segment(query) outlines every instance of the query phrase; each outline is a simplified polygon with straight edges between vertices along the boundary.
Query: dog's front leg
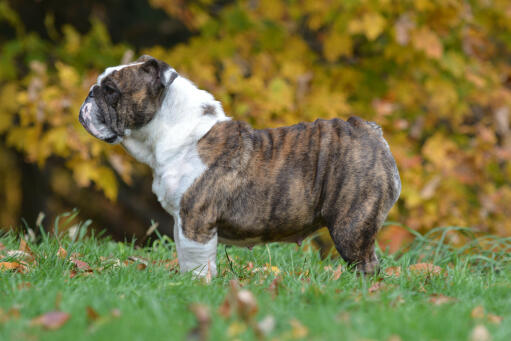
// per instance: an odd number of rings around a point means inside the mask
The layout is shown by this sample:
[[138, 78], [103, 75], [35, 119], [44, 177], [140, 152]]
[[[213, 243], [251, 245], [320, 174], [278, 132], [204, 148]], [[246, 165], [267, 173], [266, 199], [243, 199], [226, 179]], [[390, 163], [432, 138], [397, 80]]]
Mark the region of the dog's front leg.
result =
[[215, 277], [217, 273], [216, 263], [217, 245], [218, 239], [216, 229], [210, 240], [204, 243], [201, 243], [193, 240], [186, 237], [183, 232], [181, 220], [179, 219], [175, 219], [174, 230], [174, 238], [177, 250], [178, 259], [181, 272], [186, 272], [193, 271], [194, 274], [201, 277], [206, 277], [208, 276]]

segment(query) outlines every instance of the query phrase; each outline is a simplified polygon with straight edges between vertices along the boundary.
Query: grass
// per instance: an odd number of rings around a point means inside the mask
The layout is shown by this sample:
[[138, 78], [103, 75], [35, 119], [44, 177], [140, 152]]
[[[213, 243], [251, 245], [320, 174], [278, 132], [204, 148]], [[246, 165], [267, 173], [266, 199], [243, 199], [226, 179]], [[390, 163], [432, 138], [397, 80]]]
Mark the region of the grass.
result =
[[[218, 248], [219, 275], [208, 284], [189, 275], [175, 272], [171, 260], [175, 258], [174, 243], [164, 236], [146, 248], [137, 248], [131, 243], [120, 243], [104, 238], [82, 236], [73, 240], [68, 237], [43, 234], [38, 242], [28, 243], [37, 260], [26, 273], [0, 270], [0, 340], [184, 340], [198, 322], [189, 307], [196, 302], [211, 311], [211, 327], [206, 326], [211, 340], [241, 339], [250, 340], [259, 338], [250, 326], [270, 315], [276, 324], [263, 339], [347, 340], [465, 340], [473, 338], [474, 328], [483, 331], [478, 340], [489, 340], [484, 332], [488, 332], [492, 340], [511, 340], [511, 240], [491, 237], [471, 238], [469, 229], [445, 228], [436, 230], [425, 236], [418, 235], [407, 251], [392, 255], [380, 254], [382, 268], [401, 267], [400, 276], [389, 276], [383, 271], [379, 276], [365, 277], [346, 270], [341, 273], [335, 271], [343, 261], [330, 258], [321, 261], [316, 250], [309, 245], [273, 244], [255, 247], [252, 251], [234, 247], [226, 249], [233, 263], [228, 262], [223, 245]], [[238, 280], [243, 288], [254, 294], [259, 309], [253, 318], [243, 318], [236, 312], [225, 318], [218, 310], [231, 291], [230, 280]], [[63, 326], [51, 331], [31, 324], [31, 319], [55, 309], [72, 315]], [[19, 237], [12, 232], [0, 236], [0, 241], [6, 248], [0, 252], [0, 261], [9, 262], [15, 260], [6, 251], [18, 249]], [[421, 262], [433, 263], [441, 268], [441, 274], [420, 273], [409, 270], [409, 266]], [[459, 249], [443, 242], [453, 232], [469, 235], [469, 242]], [[89, 264], [94, 272], [80, 272], [69, 259], [74, 252], [75, 257]], [[148, 260], [148, 265], [144, 270], [137, 260], [129, 261], [131, 255]], [[57, 255], [60, 246], [68, 252], [64, 259]], [[87, 315], [87, 307], [92, 308], [100, 317]]]

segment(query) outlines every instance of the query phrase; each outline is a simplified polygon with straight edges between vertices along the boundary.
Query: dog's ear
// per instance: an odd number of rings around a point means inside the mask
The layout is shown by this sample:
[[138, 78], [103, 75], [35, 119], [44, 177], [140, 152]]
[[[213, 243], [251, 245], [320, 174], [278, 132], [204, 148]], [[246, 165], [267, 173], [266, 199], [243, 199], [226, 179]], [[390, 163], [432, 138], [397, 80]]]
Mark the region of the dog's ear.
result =
[[151, 59], [155, 59], [152, 56], [148, 55], [143, 55], [139, 57], [135, 62], [136, 63], [146, 62], [147, 61]]
[[140, 68], [142, 76], [154, 91], [154, 93], [158, 93], [165, 87], [170, 85], [175, 79], [178, 75], [176, 71], [172, 69], [169, 65], [162, 61], [156, 59], [150, 56], [144, 55], [138, 59], [144, 61]]

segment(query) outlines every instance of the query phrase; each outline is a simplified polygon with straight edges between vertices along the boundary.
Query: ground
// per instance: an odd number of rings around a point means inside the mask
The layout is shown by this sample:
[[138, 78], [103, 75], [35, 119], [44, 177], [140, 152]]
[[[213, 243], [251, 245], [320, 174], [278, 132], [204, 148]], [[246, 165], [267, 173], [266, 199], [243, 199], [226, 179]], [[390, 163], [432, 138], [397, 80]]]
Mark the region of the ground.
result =
[[[452, 248], [442, 242], [452, 229], [438, 229], [426, 237], [418, 235], [414, 243], [405, 251], [390, 256], [379, 250], [382, 266], [380, 274], [368, 278], [349, 270], [339, 258], [320, 259], [317, 250], [308, 243], [300, 247], [292, 244], [272, 244], [252, 249], [220, 246], [218, 252], [219, 276], [210, 281], [194, 279], [191, 275], [177, 273], [174, 243], [164, 236], [145, 248], [136, 248], [133, 243], [115, 242], [105, 238], [75, 236], [75, 240], [64, 234], [50, 233], [37, 240], [20, 243], [20, 234], [8, 233], [0, 238], [0, 340], [171, 340], [196, 339], [227, 340], [231, 339], [384, 340], [511, 340], [511, 269], [510, 258], [511, 240], [488, 237], [470, 240], [463, 248]], [[455, 229], [459, 233], [466, 233], [465, 229]]]

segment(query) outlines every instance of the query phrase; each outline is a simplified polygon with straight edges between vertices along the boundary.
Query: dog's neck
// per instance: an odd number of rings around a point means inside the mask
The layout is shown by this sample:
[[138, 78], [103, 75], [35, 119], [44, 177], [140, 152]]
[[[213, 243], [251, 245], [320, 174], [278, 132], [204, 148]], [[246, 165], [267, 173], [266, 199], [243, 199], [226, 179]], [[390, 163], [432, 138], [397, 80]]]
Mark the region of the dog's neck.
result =
[[122, 143], [129, 153], [139, 161], [147, 164], [156, 172], [170, 164], [171, 160], [193, 149], [198, 141], [218, 122], [231, 119], [225, 115], [220, 103], [208, 92], [197, 88], [194, 84], [184, 77], [178, 76], [165, 90], [164, 96], [161, 107], [150, 122], [137, 130], [127, 131]]

